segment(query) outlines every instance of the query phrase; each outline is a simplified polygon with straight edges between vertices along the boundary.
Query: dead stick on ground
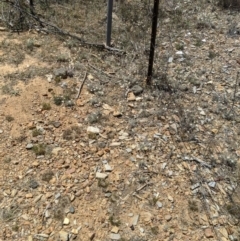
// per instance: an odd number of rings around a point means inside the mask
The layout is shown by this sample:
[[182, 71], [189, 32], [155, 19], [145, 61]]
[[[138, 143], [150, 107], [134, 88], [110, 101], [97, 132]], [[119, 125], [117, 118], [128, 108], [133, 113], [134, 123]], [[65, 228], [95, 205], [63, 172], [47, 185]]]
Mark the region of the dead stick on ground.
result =
[[110, 79], [112, 77], [107, 73], [98, 68], [94, 66], [89, 63], [88, 64], [89, 66], [103, 74], [107, 75]]
[[135, 190], [137, 191], [135, 192], [138, 192], [144, 188], [149, 185], [152, 185], [154, 183], [147, 183], [145, 184], [139, 188]]
[[79, 97], [84, 84], [87, 76], [87, 72], [86, 70], [85, 75], [82, 82], [77, 94], [76, 99], [80, 98]]

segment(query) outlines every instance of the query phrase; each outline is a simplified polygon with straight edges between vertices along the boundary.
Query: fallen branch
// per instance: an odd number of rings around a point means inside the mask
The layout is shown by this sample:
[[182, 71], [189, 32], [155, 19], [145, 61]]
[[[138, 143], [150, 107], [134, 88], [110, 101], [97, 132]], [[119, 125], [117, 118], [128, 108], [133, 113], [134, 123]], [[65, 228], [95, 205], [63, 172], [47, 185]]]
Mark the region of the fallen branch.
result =
[[84, 84], [87, 76], [87, 72], [86, 70], [85, 75], [82, 82], [77, 94], [76, 99], [80, 98], [79, 97]]

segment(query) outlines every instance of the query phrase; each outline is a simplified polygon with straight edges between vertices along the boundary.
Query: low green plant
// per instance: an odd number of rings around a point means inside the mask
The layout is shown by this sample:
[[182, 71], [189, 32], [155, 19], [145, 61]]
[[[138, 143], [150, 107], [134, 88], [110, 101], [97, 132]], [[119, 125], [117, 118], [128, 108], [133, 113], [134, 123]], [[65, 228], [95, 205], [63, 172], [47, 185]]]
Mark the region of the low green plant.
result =
[[176, 50], [184, 50], [184, 45], [181, 43], [177, 43], [175, 46]]
[[156, 235], [159, 233], [159, 229], [158, 226], [152, 226], [154, 227], [150, 227], [152, 228], [150, 229], [153, 234]]
[[69, 57], [68, 56], [64, 54], [59, 54], [61, 55], [57, 56], [57, 62], [68, 62], [69, 61]]
[[34, 47], [34, 43], [33, 39], [28, 39], [26, 42], [26, 46], [27, 50], [32, 51], [33, 51]]
[[158, 200], [159, 199], [155, 196], [153, 196], [153, 197], [149, 199], [149, 203], [151, 206], [155, 206]]
[[62, 103], [64, 99], [62, 96], [54, 96], [54, 100], [53, 98], [55, 105], [60, 106]]
[[42, 110], [50, 110], [51, 108], [51, 107], [50, 103], [42, 103]]
[[10, 122], [14, 120], [14, 117], [13, 117], [9, 115], [8, 115], [4, 118], [9, 122]]
[[108, 182], [107, 181], [103, 179], [99, 179], [98, 182], [98, 186], [104, 188], [106, 188], [108, 186]]
[[33, 128], [32, 135], [34, 137], [41, 135], [42, 135], [42, 131], [36, 128], [34, 130]]
[[189, 209], [192, 211], [197, 212], [199, 210], [197, 201], [195, 200], [189, 200], [188, 203]]
[[37, 144], [39, 145], [34, 145], [32, 149], [33, 151], [36, 155], [36, 156], [45, 155], [46, 151], [46, 145], [44, 144]]
[[119, 227], [117, 226], [120, 226], [121, 223], [119, 219], [115, 217], [113, 216], [115, 215], [111, 215], [109, 218], [109, 223], [110, 221], [111, 225]]
[[48, 182], [52, 179], [54, 175], [53, 171], [50, 170], [45, 172], [42, 174], [42, 180]]

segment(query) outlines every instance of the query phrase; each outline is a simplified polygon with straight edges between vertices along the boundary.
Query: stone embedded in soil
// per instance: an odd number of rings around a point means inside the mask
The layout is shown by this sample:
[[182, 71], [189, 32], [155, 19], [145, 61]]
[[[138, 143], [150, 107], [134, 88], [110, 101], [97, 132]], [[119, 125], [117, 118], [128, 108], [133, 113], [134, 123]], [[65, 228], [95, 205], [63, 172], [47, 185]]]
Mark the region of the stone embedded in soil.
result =
[[118, 233], [119, 232], [119, 228], [116, 226], [114, 226], [111, 230], [112, 233]]
[[75, 211], [75, 208], [72, 206], [71, 205], [67, 211], [68, 213], [72, 213], [72, 215]]
[[136, 99], [136, 98], [133, 92], [129, 92], [127, 98], [128, 101], [135, 101]]
[[61, 125], [61, 123], [57, 121], [53, 122], [52, 124], [55, 128], [59, 128]]
[[120, 234], [111, 233], [109, 236], [110, 239], [115, 240], [120, 240], [121, 238]]
[[93, 240], [95, 236], [95, 233], [89, 233], [88, 237], [89, 235], [89, 240]]
[[166, 215], [165, 218], [166, 221], [170, 221], [172, 218], [172, 216], [170, 215]]
[[172, 196], [168, 195], [168, 200], [171, 202], [175, 201], [174, 200]]
[[122, 115], [122, 113], [118, 111], [114, 111], [113, 114], [114, 117], [121, 117]]
[[113, 142], [108, 146], [112, 147], [116, 147], [121, 145], [121, 142]]
[[134, 85], [131, 89], [134, 94], [134, 95], [138, 95], [142, 93], [143, 92], [143, 88], [142, 87], [138, 85]]
[[175, 133], [177, 133], [178, 130], [177, 125], [178, 124], [174, 123], [169, 126], [171, 132], [172, 131]]
[[157, 201], [156, 204], [158, 208], [162, 208], [163, 205], [162, 204], [160, 201]]
[[69, 234], [68, 233], [64, 231], [60, 231], [59, 234], [59, 240], [62, 241], [69, 241]]
[[87, 133], [98, 134], [100, 133], [100, 129], [96, 127], [90, 126], [88, 126], [87, 131]]
[[4, 133], [3, 132], [2, 128], [1, 130], [0, 128], [0, 134]]
[[206, 228], [208, 229], [205, 229], [204, 233], [207, 239], [208, 238], [213, 238], [214, 236], [214, 234], [211, 228]]
[[32, 198], [33, 197], [32, 193], [28, 193], [28, 195], [27, 193], [25, 197], [28, 198]]
[[107, 165], [104, 165], [105, 170], [106, 172], [110, 172], [114, 169], [108, 164], [105, 164]]
[[208, 186], [214, 188], [216, 184], [216, 182], [212, 181], [208, 183]]
[[221, 227], [220, 229], [219, 227], [219, 232], [226, 238], [228, 238], [228, 234], [227, 230], [223, 227]]
[[36, 238], [40, 240], [44, 239], [48, 239], [49, 237], [49, 235], [47, 234], [39, 233], [41, 234], [36, 234]]
[[33, 148], [33, 144], [32, 143], [28, 143], [30, 144], [27, 144], [26, 149], [28, 149], [28, 150]]
[[33, 167], [37, 167], [41, 164], [37, 161], [34, 161], [32, 164]]
[[55, 147], [57, 148], [53, 148], [51, 152], [53, 155], [58, 155], [58, 152], [62, 150], [62, 148], [60, 147]]
[[71, 222], [70, 221], [68, 218], [64, 218], [63, 224], [66, 225], [67, 225]]
[[134, 215], [131, 219], [131, 220], [130, 224], [136, 226], [138, 222], [139, 216], [140, 215]]
[[97, 172], [96, 174], [96, 178], [103, 179], [105, 179], [108, 175], [108, 174]]
[[33, 238], [31, 234], [29, 237], [28, 235], [27, 241], [33, 241]]

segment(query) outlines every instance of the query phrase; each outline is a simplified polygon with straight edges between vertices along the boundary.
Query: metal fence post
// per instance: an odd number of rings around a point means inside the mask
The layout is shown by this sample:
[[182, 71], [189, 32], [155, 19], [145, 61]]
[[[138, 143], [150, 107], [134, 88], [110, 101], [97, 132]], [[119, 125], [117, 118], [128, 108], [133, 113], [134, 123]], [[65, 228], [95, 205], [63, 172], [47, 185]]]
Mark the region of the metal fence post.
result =
[[113, 4], [113, 0], [108, 0], [107, 11], [107, 30], [106, 41], [106, 45], [109, 46], [111, 45], [111, 38], [112, 22], [112, 16]]
[[152, 80], [153, 63], [154, 59], [155, 44], [157, 28], [158, 12], [159, 4], [159, 0], [154, 0], [154, 5], [152, 21], [152, 28], [151, 41], [150, 48], [149, 61], [148, 70], [147, 79], [146, 83], [149, 85], [151, 84]]

